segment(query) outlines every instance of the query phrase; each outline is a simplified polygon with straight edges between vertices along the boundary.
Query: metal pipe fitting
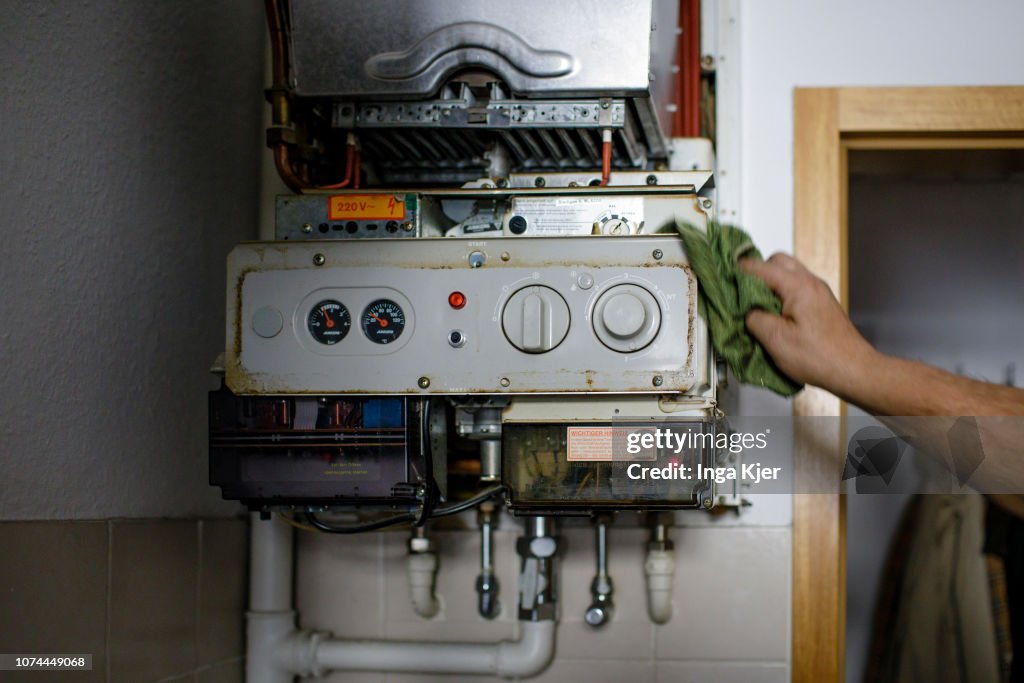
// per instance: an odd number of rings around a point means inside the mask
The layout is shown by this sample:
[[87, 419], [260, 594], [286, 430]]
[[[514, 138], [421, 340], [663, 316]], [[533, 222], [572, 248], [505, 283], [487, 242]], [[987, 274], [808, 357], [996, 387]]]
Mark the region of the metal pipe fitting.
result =
[[608, 572], [607, 563], [607, 555], [608, 551], [607, 540], [609, 517], [605, 515], [601, 515], [595, 518], [596, 564], [596, 573], [591, 585], [592, 602], [585, 612], [584, 617], [585, 622], [593, 628], [598, 628], [610, 621], [614, 607], [612, 598], [614, 590], [613, 582]]
[[478, 511], [478, 519], [481, 537], [481, 549], [480, 564], [481, 570], [476, 582], [476, 590], [478, 594], [478, 611], [481, 616], [489, 620], [497, 617], [500, 611], [500, 604], [498, 600], [499, 583], [494, 572], [493, 557], [493, 530], [497, 509], [492, 503], [486, 503], [481, 505]]

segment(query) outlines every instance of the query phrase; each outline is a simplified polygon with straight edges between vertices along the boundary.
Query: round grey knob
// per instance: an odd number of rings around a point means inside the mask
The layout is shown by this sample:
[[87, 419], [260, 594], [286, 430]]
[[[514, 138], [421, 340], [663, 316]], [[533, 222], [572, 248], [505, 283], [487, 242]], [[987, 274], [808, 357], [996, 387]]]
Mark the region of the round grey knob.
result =
[[638, 285], [630, 284], [622, 284], [611, 288], [601, 295], [594, 308], [593, 323], [595, 333], [604, 345], [613, 350], [624, 353], [634, 352], [643, 349], [653, 341], [660, 329], [661, 311], [655, 296], [648, 290]]
[[533, 285], [518, 290], [506, 302], [502, 316], [503, 331], [510, 342], [519, 350], [529, 353], [545, 353], [557, 347], [566, 337], [570, 323], [570, 312], [567, 303], [554, 289], [541, 285]]

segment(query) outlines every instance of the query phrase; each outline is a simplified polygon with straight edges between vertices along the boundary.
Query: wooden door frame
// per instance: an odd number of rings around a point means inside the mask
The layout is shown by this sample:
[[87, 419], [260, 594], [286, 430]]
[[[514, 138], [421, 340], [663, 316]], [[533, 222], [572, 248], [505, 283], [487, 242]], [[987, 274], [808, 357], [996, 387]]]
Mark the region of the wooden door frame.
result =
[[[966, 87], [856, 88], [796, 88], [794, 96], [794, 255], [828, 283], [845, 308], [848, 304], [847, 279], [847, 235], [848, 153], [850, 149], [991, 149], [1024, 147], [1024, 87]], [[830, 462], [803, 445], [798, 435], [794, 476], [796, 491], [837, 491], [833, 493], [794, 494], [792, 589], [792, 681], [799, 683], [820, 683], [843, 680], [845, 667], [846, 573], [845, 498], [837, 490], [840, 463]], [[815, 388], [808, 388], [794, 399], [794, 415], [845, 415], [845, 405], [837, 397]], [[828, 437], [844, 453], [843, 436], [838, 429]]]

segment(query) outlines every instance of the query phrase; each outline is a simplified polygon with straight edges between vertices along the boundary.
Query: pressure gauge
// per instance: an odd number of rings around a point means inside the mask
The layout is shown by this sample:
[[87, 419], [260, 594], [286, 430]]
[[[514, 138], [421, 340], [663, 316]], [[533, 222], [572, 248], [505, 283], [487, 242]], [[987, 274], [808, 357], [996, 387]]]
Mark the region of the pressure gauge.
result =
[[343, 304], [335, 300], [324, 300], [315, 305], [308, 314], [307, 321], [307, 326], [310, 333], [317, 342], [326, 345], [334, 345], [346, 337], [351, 325], [351, 320], [349, 311]]
[[403, 332], [405, 324], [405, 313], [397, 303], [388, 299], [379, 299], [370, 304], [364, 311], [361, 322], [364, 333], [370, 341], [380, 344], [386, 344], [394, 342]]

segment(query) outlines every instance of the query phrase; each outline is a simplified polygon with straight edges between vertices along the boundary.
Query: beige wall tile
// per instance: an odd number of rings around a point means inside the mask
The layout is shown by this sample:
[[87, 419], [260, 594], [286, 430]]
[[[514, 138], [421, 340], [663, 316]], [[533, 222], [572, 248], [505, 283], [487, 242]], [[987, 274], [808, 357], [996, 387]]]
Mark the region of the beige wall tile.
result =
[[147, 681], [192, 671], [196, 665], [198, 558], [198, 539], [197, 522], [154, 520], [113, 522], [110, 615], [111, 683]]
[[206, 520], [202, 522], [201, 559], [199, 595], [198, 663], [203, 666], [243, 655], [245, 650], [244, 638], [245, 626], [244, 616], [247, 598], [248, 524], [245, 519], [231, 520]]
[[656, 658], [663, 659], [787, 661], [788, 657], [788, 615], [790, 600], [790, 530], [767, 528], [690, 528], [673, 534], [676, 545], [676, 578], [673, 596], [673, 617], [667, 624], [656, 627]]
[[244, 658], [234, 660], [219, 664], [210, 668], [200, 669], [196, 676], [196, 683], [244, 683]]
[[0, 522], [0, 642], [5, 653], [64, 654], [93, 654], [92, 672], [58, 672], [43, 674], [39, 672], [5, 673], [2, 679], [14, 681], [106, 681], [105, 647], [107, 600], [107, 525], [103, 522]]
[[733, 663], [723, 662], [719, 663], [697, 662], [657, 662], [656, 667], [656, 683], [706, 683], [711, 680], [717, 683], [785, 683], [790, 680], [788, 668], [785, 664]]

